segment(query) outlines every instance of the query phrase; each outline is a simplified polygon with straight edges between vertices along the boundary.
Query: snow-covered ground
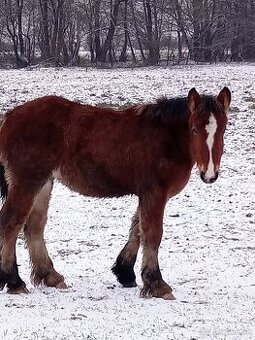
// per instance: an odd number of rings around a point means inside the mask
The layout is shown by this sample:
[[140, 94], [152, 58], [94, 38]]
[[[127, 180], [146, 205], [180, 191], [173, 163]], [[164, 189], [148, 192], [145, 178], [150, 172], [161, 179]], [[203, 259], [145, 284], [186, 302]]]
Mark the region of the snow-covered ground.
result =
[[0, 113], [33, 98], [47, 94], [55, 94], [86, 103], [97, 104], [107, 104], [117, 106], [131, 103], [148, 102], [163, 95], [170, 96], [187, 95], [189, 89], [194, 86], [200, 92], [217, 94], [224, 85], [232, 90], [232, 101], [228, 127], [225, 138], [225, 153], [222, 160], [220, 178], [212, 185], [203, 184], [195, 169], [186, 188], [167, 204], [164, 221], [164, 234], [159, 257], [163, 277], [174, 288], [175, 302], [155, 298], [143, 299], [138, 296], [141, 285], [140, 271], [141, 253], [136, 266], [139, 288], [124, 289], [119, 285], [110, 270], [111, 266], [127, 239], [131, 217], [137, 205], [137, 199], [133, 197], [100, 200], [79, 196], [57, 183], [53, 192], [45, 238], [56, 269], [64, 275], [69, 288], [61, 291], [44, 287], [34, 288], [29, 281], [29, 261], [22, 237], [18, 241], [18, 260], [21, 275], [31, 292], [27, 295], [11, 296], [4, 291], [0, 293], [0, 339], [8, 340], [25, 339], [75, 339], [172, 340], [255, 340], [255, 149], [254, 127], [255, 107], [255, 65], [221, 65], [124, 70], [54, 69], [0, 71]]

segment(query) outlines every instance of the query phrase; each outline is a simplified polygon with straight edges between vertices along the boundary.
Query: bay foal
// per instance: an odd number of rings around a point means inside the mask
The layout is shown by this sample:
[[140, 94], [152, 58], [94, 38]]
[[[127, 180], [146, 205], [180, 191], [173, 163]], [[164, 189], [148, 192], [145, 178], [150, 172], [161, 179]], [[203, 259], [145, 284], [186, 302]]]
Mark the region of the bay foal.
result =
[[113, 197], [131, 194], [138, 195], [139, 205], [133, 219], [128, 242], [119, 255], [112, 269], [118, 280], [124, 287], [136, 286], [135, 274], [133, 269], [140, 244], [144, 247], [141, 272], [143, 283], [141, 295], [173, 299], [172, 289], [162, 278], [158, 261], [158, 250], [162, 237], [164, 208], [168, 199], [180, 192], [188, 182], [192, 168], [197, 163], [202, 180], [206, 183], [212, 183], [217, 179], [223, 148], [223, 137], [227, 121], [226, 113], [230, 103], [231, 95], [229, 89], [224, 87], [217, 96], [200, 96], [194, 88], [190, 90], [187, 98], [160, 99], [156, 103], [130, 107], [122, 111], [117, 111], [79, 104], [60, 97], [50, 96], [39, 98], [17, 107], [8, 113], [3, 120], [0, 131], [0, 156], [1, 166], [0, 181], [4, 202], [0, 215], [0, 290], [7, 286], [7, 291], [11, 293], [27, 292], [25, 283], [19, 276], [16, 257], [16, 242], [18, 234], [23, 226], [32, 266], [32, 277], [35, 283], [58, 288], [66, 287], [63, 276], [56, 272], [47, 251], [43, 237], [53, 180], [57, 179], [80, 194], [95, 197]]

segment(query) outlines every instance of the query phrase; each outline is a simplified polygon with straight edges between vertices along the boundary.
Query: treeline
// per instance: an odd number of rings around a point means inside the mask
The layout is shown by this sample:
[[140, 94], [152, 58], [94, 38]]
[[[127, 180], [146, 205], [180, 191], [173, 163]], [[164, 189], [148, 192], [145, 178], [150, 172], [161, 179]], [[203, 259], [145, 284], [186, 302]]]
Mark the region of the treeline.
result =
[[163, 62], [167, 63], [172, 62], [178, 63], [192, 60], [196, 62], [237, 61], [255, 61], [255, 0], [104, 0], [0, 0], [0, 65], [4, 67], [10, 65], [14, 65], [19, 68], [40, 63], [62, 66], [92, 64], [99, 65], [106, 64], [125, 63], [145, 65], [157, 65]]

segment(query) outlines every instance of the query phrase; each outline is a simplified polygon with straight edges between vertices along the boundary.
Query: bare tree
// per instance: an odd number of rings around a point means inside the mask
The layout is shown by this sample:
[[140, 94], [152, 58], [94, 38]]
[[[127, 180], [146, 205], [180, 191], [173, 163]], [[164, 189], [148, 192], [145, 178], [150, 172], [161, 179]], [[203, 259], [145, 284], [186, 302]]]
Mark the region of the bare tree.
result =
[[42, 59], [52, 59], [56, 65], [66, 65], [78, 63], [78, 54], [80, 46], [80, 17], [78, 13], [78, 7], [74, 5], [71, 0], [39, 0], [41, 17], [41, 27], [38, 40], [42, 55]]
[[42, 59], [47, 59], [51, 57], [50, 35], [50, 29], [49, 10], [49, 0], [39, 0], [40, 9], [41, 13], [41, 23], [40, 42], [40, 46], [42, 54]]
[[255, 0], [241, 1], [237, 0], [91, 0], [3, 0], [0, 4], [0, 47], [9, 48], [12, 53], [17, 67], [24, 67], [38, 60], [49, 60], [56, 65], [77, 65], [80, 61], [80, 49], [90, 54], [90, 62], [95, 63], [109, 63], [133, 61], [149, 65], [157, 65], [163, 59], [173, 58], [179, 62], [189, 58], [198, 62], [224, 61], [229, 58], [234, 61], [255, 59]]
[[102, 62], [106, 62], [107, 60], [107, 53], [109, 57], [110, 60], [112, 58], [111, 53], [112, 44], [114, 35], [115, 32], [118, 19], [119, 10], [121, 2], [123, 2], [123, 0], [114, 0], [114, 2], [110, 1], [110, 13], [109, 28], [108, 28], [106, 37], [104, 41], [100, 46], [100, 50], [97, 56], [97, 61]]
[[[124, 8], [122, 12], [122, 16], [124, 32], [124, 39], [122, 48], [121, 53], [119, 59], [120, 62], [126, 62], [127, 60], [127, 50], [129, 38], [128, 25], [128, 20], [127, 16], [128, 8], [128, 0], [125, 0], [124, 3]], [[131, 43], [131, 47], [132, 49], [132, 45]]]
[[13, 44], [13, 48], [16, 62], [16, 66], [19, 68], [25, 67], [28, 65], [28, 61], [26, 57], [26, 53], [25, 49], [23, 29], [23, 18], [24, 0], [14, 0], [16, 1], [9, 0], [4, 0], [4, 8], [5, 12], [6, 24], [7, 31], [11, 39]]

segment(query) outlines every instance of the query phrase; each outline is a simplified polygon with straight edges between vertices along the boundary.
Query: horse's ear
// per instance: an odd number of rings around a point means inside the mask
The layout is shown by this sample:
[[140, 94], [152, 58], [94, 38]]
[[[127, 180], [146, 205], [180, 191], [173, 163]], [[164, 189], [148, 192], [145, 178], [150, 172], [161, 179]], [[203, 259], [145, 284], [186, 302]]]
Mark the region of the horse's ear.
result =
[[191, 114], [195, 113], [196, 110], [198, 105], [199, 105], [201, 101], [201, 97], [198, 92], [197, 92], [195, 88], [193, 88], [189, 91], [188, 96], [188, 107]]
[[231, 100], [231, 94], [230, 90], [226, 87], [224, 87], [220, 92], [217, 98], [218, 102], [219, 101], [223, 108], [225, 112], [228, 110]]

